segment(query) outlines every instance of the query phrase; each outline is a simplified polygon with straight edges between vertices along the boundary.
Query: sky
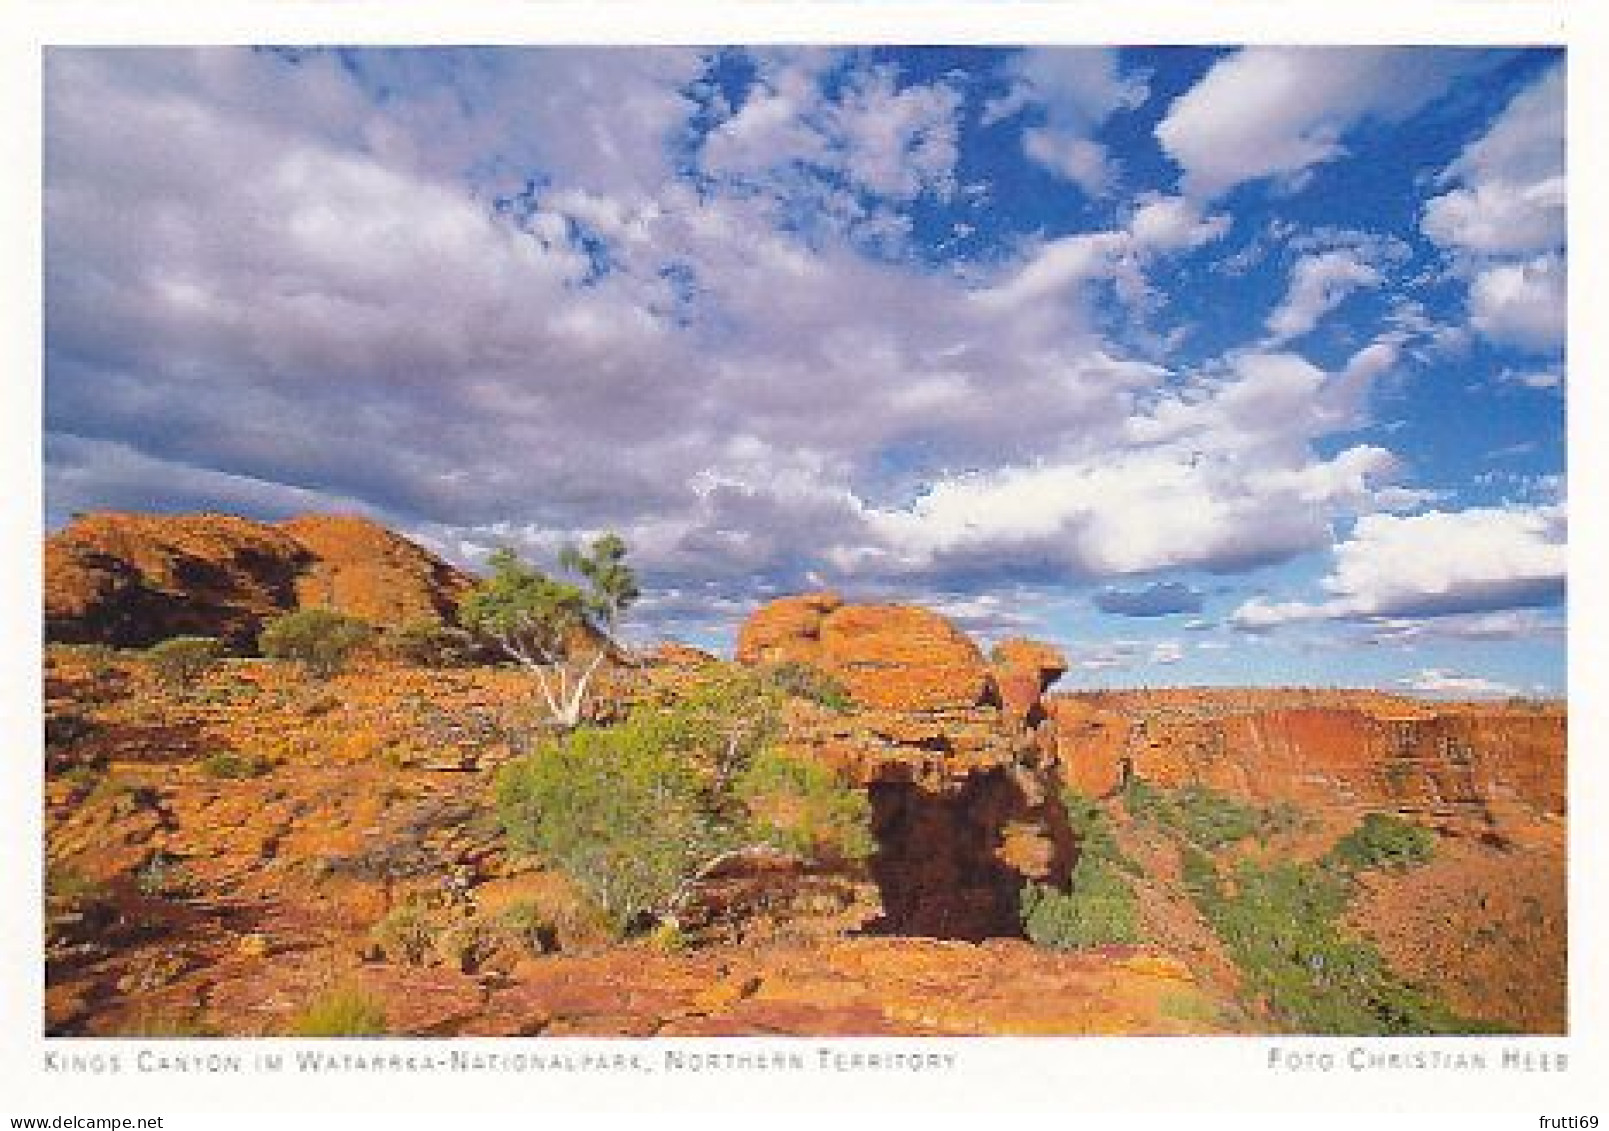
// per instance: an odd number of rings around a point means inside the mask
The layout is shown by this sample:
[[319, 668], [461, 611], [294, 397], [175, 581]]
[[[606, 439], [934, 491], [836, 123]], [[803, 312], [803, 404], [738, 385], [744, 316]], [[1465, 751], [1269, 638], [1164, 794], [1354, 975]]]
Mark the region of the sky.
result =
[[443, 49], [48, 49], [44, 66], [44, 480], [47, 529], [84, 510], [225, 511], [269, 520], [317, 510], [369, 515], [472, 569], [503, 544], [547, 567], [560, 546], [610, 529], [625, 536], [646, 591], [628, 626], [637, 640], [676, 638], [728, 652], [736, 626], [764, 599], [812, 589], [933, 606], [986, 642], [1011, 634], [1054, 640], [1072, 662], [1062, 687], [1228, 684], [1372, 686], [1435, 695], [1561, 695], [1565, 684], [1565, 58], [1555, 49], [1256, 48]]

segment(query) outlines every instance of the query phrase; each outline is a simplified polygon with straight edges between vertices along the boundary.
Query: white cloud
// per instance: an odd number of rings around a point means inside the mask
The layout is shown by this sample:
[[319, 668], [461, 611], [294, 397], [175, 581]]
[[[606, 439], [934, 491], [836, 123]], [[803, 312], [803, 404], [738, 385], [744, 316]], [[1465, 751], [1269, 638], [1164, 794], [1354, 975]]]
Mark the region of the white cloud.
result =
[[1117, 50], [1088, 48], [1071, 50], [1028, 49], [1013, 57], [1010, 67], [1015, 80], [1009, 94], [986, 105], [982, 119], [986, 126], [1013, 116], [1031, 107], [1043, 114], [1043, 124], [1023, 131], [1023, 148], [1027, 157], [1096, 198], [1108, 194], [1116, 184], [1120, 170], [1106, 147], [1090, 136], [1114, 113], [1140, 105], [1149, 94], [1145, 76], [1121, 74]]
[[1137, 248], [1149, 252], [1170, 252], [1194, 248], [1221, 238], [1231, 227], [1231, 218], [1225, 213], [1205, 217], [1198, 204], [1186, 198], [1165, 196], [1153, 193], [1141, 196], [1130, 220], [1128, 230]]
[[1483, 508], [1405, 516], [1374, 514], [1359, 518], [1350, 537], [1335, 547], [1333, 569], [1321, 584], [1334, 596], [1322, 602], [1275, 602], [1259, 597], [1242, 604], [1232, 616], [1236, 626], [1258, 632], [1290, 623], [1380, 617], [1422, 617], [1504, 610], [1554, 603], [1563, 597], [1567, 557], [1564, 507], [1559, 503], [1530, 507]]
[[1289, 289], [1284, 300], [1269, 316], [1266, 323], [1273, 345], [1310, 333], [1323, 316], [1336, 308], [1356, 289], [1381, 285], [1385, 279], [1377, 269], [1350, 250], [1335, 250], [1301, 257], [1292, 271]]
[[1458, 189], [1431, 200], [1425, 208], [1423, 226], [1426, 235], [1439, 244], [1485, 254], [1524, 253], [1562, 246], [1565, 233], [1566, 186], [1564, 176], [1551, 176], [1534, 184], [1518, 185], [1501, 180], [1475, 184], [1472, 188]]
[[1249, 47], [1217, 62], [1204, 78], [1174, 102], [1155, 133], [1164, 150], [1182, 167], [1184, 191], [1193, 196], [1214, 197], [1244, 182], [1268, 177], [1292, 178], [1345, 153], [1345, 135], [1365, 120], [1399, 121], [1441, 94], [1456, 76], [1473, 62], [1453, 51], [1437, 52], [1392, 48]]
[[944, 199], [954, 193], [961, 95], [942, 81], [898, 87], [892, 68], [853, 69], [833, 95], [823, 87], [824, 72], [836, 56], [784, 51], [767, 57], [758, 81], [742, 105], [709, 133], [701, 148], [701, 165], [710, 175], [760, 184], [782, 197], [806, 190], [821, 198], [833, 195], [832, 181], [897, 202], [909, 202], [925, 192]]
[[1152, 649], [1149, 658], [1151, 663], [1161, 665], [1170, 665], [1182, 661], [1185, 657], [1185, 650], [1182, 645], [1175, 641], [1163, 641], [1155, 644]]
[[1024, 131], [1023, 151], [1035, 161], [1064, 179], [1076, 184], [1090, 197], [1103, 197], [1112, 190], [1117, 176], [1116, 167], [1105, 147], [1087, 138], [1061, 133], [1042, 127]]
[[939, 479], [907, 509], [868, 509], [868, 523], [887, 550], [863, 564], [899, 573], [994, 562], [1017, 567], [1029, 562], [1060, 577], [1102, 577], [1181, 567], [1229, 570], [1326, 546], [1333, 517], [1373, 510], [1375, 493], [1399, 473], [1398, 461], [1385, 449], [1364, 445], [1345, 448], [1326, 460], [1311, 450], [1311, 440], [1349, 425], [1374, 366], [1366, 359], [1333, 376], [1292, 355], [1252, 355], [1236, 357], [1231, 373], [1163, 398], [1123, 422], [1124, 443], [1091, 436], [1085, 448], [1055, 460]]
[[1516, 695], [1520, 691], [1514, 686], [1480, 677], [1470, 676], [1444, 669], [1426, 668], [1410, 676], [1399, 678], [1398, 684], [1408, 690], [1438, 696], [1499, 697]]
[[1550, 352], [1564, 346], [1567, 326], [1566, 270], [1562, 256], [1548, 255], [1522, 262], [1505, 262], [1483, 268], [1474, 277], [1470, 285], [1469, 302], [1471, 323], [1478, 332], [1491, 340], [1539, 352]]
[[1484, 134], [1471, 143], [1443, 173], [1441, 180], [1458, 186], [1428, 202], [1421, 217], [1424, 234], [1452, 254], [1456, 273], [1468, 280], [1470, 325], [1476, 332], [1495, 342], [1539, 353], [1551, 353], [1563, 346], [1566, 326], [1565, 247], [1566, 231], [1565, 119], [1564, 65], [1560, 62], [1514, 98]]

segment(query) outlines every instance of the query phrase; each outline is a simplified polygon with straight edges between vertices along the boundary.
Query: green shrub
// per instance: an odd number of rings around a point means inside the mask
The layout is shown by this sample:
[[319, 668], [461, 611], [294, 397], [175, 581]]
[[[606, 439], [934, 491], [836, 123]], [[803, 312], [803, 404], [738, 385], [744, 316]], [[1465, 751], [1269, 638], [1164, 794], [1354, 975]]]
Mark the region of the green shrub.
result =
[[473, 973], [479, 970], [484, 962], [496, 951], [505, 937], [497, 920], [478, 916], [461, 917], [445, 925], [437, 935], [435, 947], [436, 956], [448, 967], [462, 973]]
[[1138, 870], [1119, 850], [1104, 809], [1092, 799], [1068, 789], [1062, 799], [1072, 831], [1079, 841], [1079, 855], [1066, 890], [1030, 881], [1021, 892], [1020, 915], [1027, 937], [1036, 944], [1062, 950], [1141, 941], [1137, 900], [1124, 871]]
[[200, 767], [203, 773], [210, 777], [221, 779], [245, 779], [263, 776], [273, 768], [273, 760], [261, 754], [224, 750], [212, 753], [201, 760]]
[[1299, 809], [1287, 801], [1268, 808], [1252, 805], [1206, 787], [1194, 784], [1173, 790], [1164, 790], [1140, 779], [1133, 779], [1124, 792], [1125, 807], [1135, 819], [1183, 837], [1187, 841], [1210, 851], [1251, 838], [1265, 841], [1271, 836], [1300, 829], [1307, 823]]
[[876, 847], [870, 831], [871, 805], [867, 794], [847, 788], [832, 768], [767, 750], [761, 753], [738, 780], [735, 791], [749, 809], [756, 839], [799, 855], [814, 858], [838, 857], [859, 862], [871, 856]]
[[497, 781], [498, 812], [514, 848], [534, 853], [564, 872], [602, 909], [618, 935], [672, 913], [705, 868], [729, 851], [764, 845], [824, 859], [860, 859], [871, 852], [869, 804], [823, 767], [802, 764], [772, 752], [768, 745], [776, 724], [776, 694], [752, 673], [724, 674], [686, 691], [674, 704], [642, 704], [621, 724], [605, 729], [584, 728], [553, 740], [530, 755], [505, 765]]
[[1360, 825], [1335, 843], [1326, 859], [1338, 868], [1349, 871], [1377, 868], [1400, 870], [1428, 862], [1434, 854], [1436, 839], [1434, 832], [1390, 814], [1371, 812], [1366, 815]]
[[789, 696], [802, 698], [841, 713], [852, 709], [853, 703], [847, 688], [836, 676], [804, 661], [788, 660], [766, 668], [766, 677], [773, 685]]
[[634, 719], [614, 729], [580, 729], [503, 768], [496, 783], [498, 808], [513, 847], [535, 853], [567, 874], [604, 909], [617, 933], [623, 934], [644, 914], [665, 905], [702, 860], [714, 854], [724, 843], [702, 802], [700, 781], [687, 760], [667, 746], [657, 728]]
[[473, 635], [465, 630], [431, 620], [420, 620], [408, 623], [387, 634], [385, 641], [386, 650], [397, 659], [414, 666], [430, 668], [447, 668], [464, 666], [472, 661], [476, 653], [476, 644]]
[[[1340, 924], [1351, 894], [1347, 878], [1319, 865], [1283, 861], [1264, 866], [1242, 861], [1226, 884], [1216, 874], [1187, 881], [1201, 910], [1242, 973], [1248, 990], [1264, 999], [1273, 1013], [1294, 1031], [1318, 1034], [1380, 1035], [1471, 1031], [1484, 1026], [1452, 1014], [1430, 995], [1397, 977], [1374, 946], [1347, 933]], [[1204, 856], [1196, 856], [1193, 868], [1213, 869]]]
[[1087, 865], [1081, 863], [1075, 870], [1069, 889], [1065, 891], [1030, 881], [1024, 888], [1021, 897], [1021, 916], [1026, 936], [1037, 945], [1059, 949], [1074, 949], [1113, 944], [1133, 943], [1141, 940], [1136, 899], [1126, 879], [1108, 863]]
[[559, 948], [559, 925], [548, 911], [533, 900], [522, 900], [509, 905], [498, 913], [497, 920], [506, 936], [523, 949], [535, 954], [549, 953]]
[[386, 1031], [386, 1018], [382, 1000], [355, 986], [340, 986], [326, 991], [310, 1002], [289, 1024], [289, 1035], [303, 1037], [359, 1037], [384, 1035]]
[[411, 900], [398, 904], [371, 927], [369, 937], [388, 960], [414, 966], [427, 965], [434, 952], [441, 929], [434, 916], [418, 902]]
[[327, 678], [339, 672], [353, 655], [371, 637], [372, 629], [364, 621], [324, 608], [307, 608], [288, 613], [274, 619], [265, 626], [259, 638], [259, 645], [263, 654], [271, 658], [296, 661], [313, 677]]
[[195, 685], [224, 656], [224, 648], [217, 639], [203, 636], [178, 636], [161, 641], [148, 649], [146, 655], [153, 672], [162, 683], [175, 687], [189, 687]]

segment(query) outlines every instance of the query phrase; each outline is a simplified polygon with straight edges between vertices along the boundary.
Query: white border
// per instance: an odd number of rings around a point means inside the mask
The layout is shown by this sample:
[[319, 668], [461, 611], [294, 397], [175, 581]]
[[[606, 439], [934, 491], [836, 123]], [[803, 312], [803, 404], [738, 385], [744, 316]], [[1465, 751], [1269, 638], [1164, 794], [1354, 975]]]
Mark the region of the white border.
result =
[[[442, 1126], [435, 1112], [540, 1112], [554, 1109], [684, 1111], [912, 1109], [954, 1113], [1032, 1108], [1129, 1113], [1124, 1122], [1156, 1127], [1175, 1122], [1142, 1113], [1371, 1111], [1370, 1121], [1424, 1125], [1428, 1113], [1455, 1112], [1457, 1127], [1535, 1126], [1538, 1115], [1596, 1115], [1608, 1121], [1605, 982], [1604, 759], [1609, 742], [1597, 644], [1609, 638], [1597, 589], [1606, 573], [1599, 519], [1608, 512], [1598, 450], [1605, 413], [1603, 217], [1609, 36], [1589, 0], [1107, 0], [972, 0], [968, 2], [596, 0], [590, 4], [524, 0], [256, 0], [13, 0], [0, 21], [0, 129], [12, 154], [2, 178], [6, 261], [0, 316], [3, 499], [0, 503], [0, 542], [7, 550], [0, 613], [0, 894], [0, 1115], [167, 1114], [170, 1128], [214, 1125], [184, 1112], [233, 1112], [232, 1127], [268, 1123], [246, 1112], [341, 1112], [315, 1126], [381, 1126], [393, 1127]], [[1274, 1074], [1262, 1066], [1269, 1046], [1346, 1049], [1355, 1041], [1003, 1039], [941, 1042], [961, 1053], [963, 1068], [951, 1076], [770, 1077], [751, 1073], [688, 1077], [478, 1078], [445, 1086], [438, 1077], [203, 1079], [185, 1081], [169, 1076], [49, 1077], [41, 1073], [39, 935], [40, 788], [38, 782], [40, 466], [40, 48], [46, 44], [251, 43], [439, 43], [1340, 43], [1566, 44], [1569, 52], [1572, 280], [1570, 357], [1571, 549], [1571, 1037], [1495, 1043], [1569, 1052], [1573, 1069], [1565, 1075]], [[98, 1041], [61, 1046], [133, 1057], [142, 1042]], [[263, 1042], [202, 1042], [205, 1051], [258, 1052]], [[1468, 1048], [1464, 1041], [1396, 1041], [1396, 1047]], [[721, 1042], [722, 1050], [768, 1048], [767, 1041]], [[932, 1042], [873, 1042], [879, 1048], [932, 1047]], [[1236, 1126], [1272, 1126], [1273, 1119], [1237, 1119]]]

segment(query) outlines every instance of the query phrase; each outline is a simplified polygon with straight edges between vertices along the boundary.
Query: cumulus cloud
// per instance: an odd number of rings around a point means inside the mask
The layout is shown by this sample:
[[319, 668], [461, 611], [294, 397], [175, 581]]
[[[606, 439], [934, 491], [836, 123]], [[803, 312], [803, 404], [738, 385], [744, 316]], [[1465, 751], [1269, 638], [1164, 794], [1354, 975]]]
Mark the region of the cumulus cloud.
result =
[[1028, 49], [1013, 58], [1010, 68], [1013, 80], [1008, 94], [986, 105], [982, 119], [988, 125], [1031, 109], [1044, 121], [1023, 131], [1023, 150], [1030, 159], [1093, 197], [1106, 196], [1114, 187], [1121, 171], [1106, 146], [1091, 136], [1111, 115], [1142, 104], [1149, 94], [1146, 76], [1122, 73], [1116, 50], [1090, 48], [1073, 50]]
[[1248, 47], [1219, 60], [1201, 81], [1176, 99], [1155, 132], [1163, 148], [1183, 170], [1183, 189], [1192, 196], [1214, 197], [1244, 182], [1273, 177], [1290, 179], [1346, 153], [1345, 136], [1367, 120], [1400, 121], [1445, 92], [1452, 80], [1480, 62], [1463, 52], [1375, 48]]
[[[325, 508], [372, 514], [470, 563], [504, 542], [545, 558], [561, 543], [612, 528], [625, 534], [656, 595], [643, 615], [704, 632], [760, 597], [821, 584], [934, 601], [977, 628], [1019, 628], [1027, 600], [981, 598], [1071, 581], [1104, 585], [1110, 612], [1199, 608], [1200, 595], [1147, 580], [1173, 568], [1232, 573], [1330, 547], [1336, 523], [1416, 500], [1396, 453], [1348, 434], [1368, 423], [1372, 388], [1397, 366], [1401, 336], [1385, 335], [1326, 367], [1267, 341], [1186, 365], [1119, 346], [1110, 319], [1148, 306], [1157, 283], [1232, 226], [1202, 198], [1151, 192], [1107, 203], [1103, 221], [996, 241], [993, 255], [942, 267], [868, 249], [875, 230], [895, 248], [935, 204], [971, 207], [958, 182], [962, 81], [917, 81], [855, 54], [774, 51], [752, 59], [753, 77], [724, 86], [711, 78], [715, 55], [697, 52], [376, 53], [52, 51], [46, 75], [46, 481], [51, 517], [102, 506], [223, 509], [270, 516]], [[1023, 128], [1078, 139], [1145, 96], [1144, 82], [1110, 67], [1050, 69], [1030, 56], [1015, 75]], [[1134, 644], [1125, 662], [1171, 663], [1169, 650]], [[1382, 261], [1348, 243], [1356, 263]], [[1319, 259], [1342, 245], [1299, 249]]]
[[1538, 352], [1550, 352], [1564, 345], [1566, 331], [1567, 309], [1565, 266], [1561, 255], [1548, 255], [1525, 261], [1500, 263], [1480, 269], [1471, 281], [1469, 295], [1470, 323], [1480, 333], [1491, 340]]
[[1333, 568], [1322, 584], [1333, 596], [1323, 602], [1276, 602], [1256, 597], [1240, 606], [1231, 618], [1237, 627], [1259, 632], [1292, 623], [1343, 619], [1433, 617], [1552, 605], [1563, 599], [1566, 580], [1565, 516], [1561, 504], [1527, 507], [1483, 508], [1405, 516], [1374, 514], [1359, 518], [1350, 537], [1335, 547]]
[[1288, 292], [1281, 304], [1269, 316], [1266, 323], [1273, 344], [1279, 344], [1304, 335], [1315, 329], [1322, 317], [1337, 307], [1356, 289], [1379, 286], [1384, 280], [1381, 272], [1349, 250], [1335, 250], [1302, 257], [1293, 268]]
[[1441, 182], [1456, 186], [1426, 203], [1421, 226], [1426, 236], [1453, 255], [1455, 272], [1467, 280], [1470, 323], [1475, 332], [1494, 342], [1537, 353], [1552, 353], [1563, 346], [1566, 326], [1565, 240], [1566, 236], [1565, 125], [1565, 66], [1560, 62], [1515, 96], [1486, 132], [1472, 142], [1442, 174]]

